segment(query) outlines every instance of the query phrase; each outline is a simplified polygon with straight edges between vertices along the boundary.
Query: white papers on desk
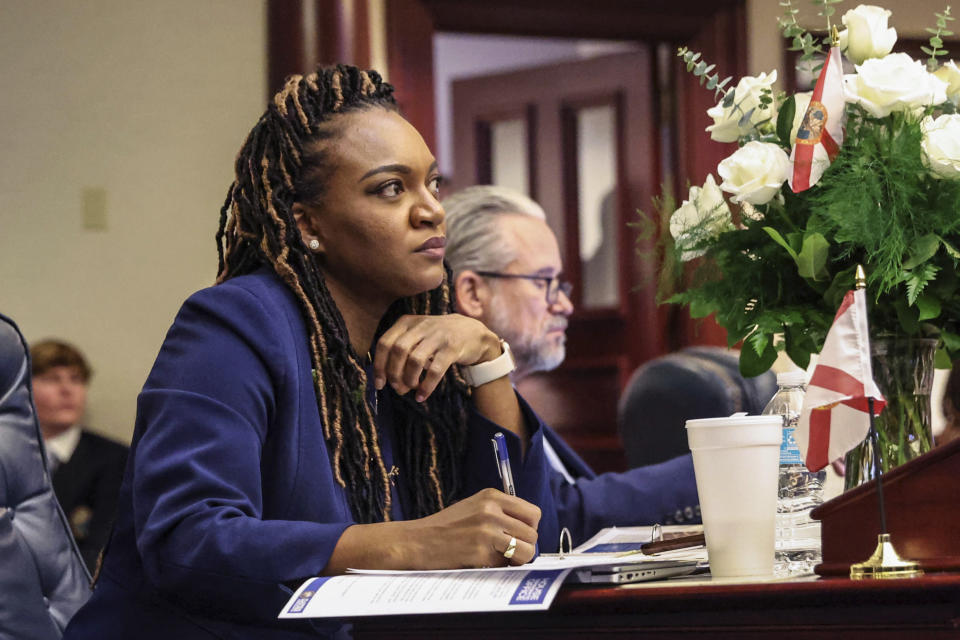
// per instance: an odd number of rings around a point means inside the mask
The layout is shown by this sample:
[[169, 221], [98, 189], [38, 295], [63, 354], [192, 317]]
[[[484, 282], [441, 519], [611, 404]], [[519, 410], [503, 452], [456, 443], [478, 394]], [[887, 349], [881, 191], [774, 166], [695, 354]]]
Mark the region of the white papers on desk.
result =
[[[605, 529], [563, 558], [553, 554], [541, 554], [531, 564], [499, 568], [425, 571], [349, 570], [347, 575], [324, 578], [311, 578], [301, 585], [283, 608], [279, 618], [343, 618], [384, 615], [542, 610], [549, 608], [560, 586], [572, 570], [593, 567], [598, 568], [666, 560], [706, 560], [704, 549], [685, 549], [649, 556], [639, 553], [639, 545], [650, 541], [651, 527], [625, 527]], [[671, 534], [672, 527], [664, 527], [665, 535]], [[691, 529], [677, 527], [685, 533]]]
[[380, 615], [544, 610], [548, 608], [570, 569], [538, 570], [531, 565], [509, 569], [492, 569], [472, 571], [406, 572], [368, 572], [307, 580], [284, 606], [279, 618], [343, 618]]

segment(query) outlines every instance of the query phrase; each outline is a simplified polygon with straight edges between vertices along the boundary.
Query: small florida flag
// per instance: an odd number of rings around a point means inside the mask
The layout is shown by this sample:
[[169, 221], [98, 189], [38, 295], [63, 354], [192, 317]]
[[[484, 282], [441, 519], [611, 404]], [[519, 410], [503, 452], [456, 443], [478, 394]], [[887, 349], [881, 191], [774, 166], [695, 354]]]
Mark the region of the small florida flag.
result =
[[798, 130], [796, 139], [790, 158], [793, 164], [793, 171], [789, 183], [796, 194], [816, 184], [838, 153], [843, 140], [845, 99], [844, 97], [842, 59], [839, 47], [833, 46], [825, 60], [803, 120]]
[[865, 290], [859, 289], [847, 292], [833, 322], [807, 388], [795, 438], [807, 468], [812, 471], [818, 471], [866, 439], [869, 429], [868, 398], [874, 398], [874, 411], [878, 415], [886, 404], [873, 379], [870, 356]]

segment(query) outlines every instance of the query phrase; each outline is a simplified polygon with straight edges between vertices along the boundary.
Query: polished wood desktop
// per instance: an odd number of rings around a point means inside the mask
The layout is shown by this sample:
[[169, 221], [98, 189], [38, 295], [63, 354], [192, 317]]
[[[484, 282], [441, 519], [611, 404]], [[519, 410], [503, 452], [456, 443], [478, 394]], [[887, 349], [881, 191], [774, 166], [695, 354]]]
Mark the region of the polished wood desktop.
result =
[[683, 579], [616, 587], [564, 585], [548, 611], [535, 612], [375, 617], [355, 621], [356, 640], [431, 638], [454, 638], [498, 640], [502, 638], [545, 639], [686, 638], [732, 640], [764, 638], [791, 640], [814, 638], [845, 640], [863, 638], [871, 640], [960, 638], [960, 552], [958, 548], [960, 484], [960, 440], [926, 454], [888, 473], [884, 484], [889, 530], [900, 553], [929, 570], [926, 576], [910, 579], [852, 581], [846, 577], [851, 563], [864, 561], [874, 551], [879, 527], [876, 488], [869, 485], [856, 488], [818, 507], [812, 515], [822, 521], [823, 563], [816, 569], [826, 577], [812, 577], [795, 581], [742, 584], [693, 584]]
[[822, 578], [791, 582], [688, 586], [655, 586], [649, 583], [640, 588], [565, 585], [548, 611], [539, 612], [375, 617], [355, 621], [354, 637], [358, 640], [430, 638], [466, 638], [492, 640], [517, 637], [526, 640], [568, 638], [592, 639], [637, 638], [710, 638], [728, 640], [771, 637], [780, 640], [808, 638], [889, 640], [896, 638], [960, 638], [960, 574], [941, 574], [906, 580], [851, 581], [845, 578]]

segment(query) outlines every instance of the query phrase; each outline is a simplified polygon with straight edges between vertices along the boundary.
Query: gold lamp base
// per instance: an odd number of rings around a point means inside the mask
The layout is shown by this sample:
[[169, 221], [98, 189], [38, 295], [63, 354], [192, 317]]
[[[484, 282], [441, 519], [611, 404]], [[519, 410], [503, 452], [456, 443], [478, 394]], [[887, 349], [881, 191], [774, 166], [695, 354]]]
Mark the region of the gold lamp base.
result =
[[867, 579], [893, 579], [918, 577], [925, 574], [916, 562], [901, 559], [891, 543], [889, 534], [885, 533], [878, 536], [878, 545], [872, 556], [864, 562], [851, 565], [850, 570], [850, 578], [854, 580]]

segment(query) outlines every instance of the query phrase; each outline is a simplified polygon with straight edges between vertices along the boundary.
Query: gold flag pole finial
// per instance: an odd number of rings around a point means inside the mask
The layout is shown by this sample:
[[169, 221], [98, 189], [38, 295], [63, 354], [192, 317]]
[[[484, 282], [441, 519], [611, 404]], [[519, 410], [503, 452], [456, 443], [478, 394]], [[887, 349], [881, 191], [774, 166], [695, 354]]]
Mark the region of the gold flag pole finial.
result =
[[860, 289], [866, 289], [866, 279], [865, 272], [862, 266], [858, 264], [856, 269], [855, 278], [855, 288], [859, 290]]
[[831, 32], [831, 46], [835, 47], [839, 45], [839, 32], [836, 25], [832, 25]]

